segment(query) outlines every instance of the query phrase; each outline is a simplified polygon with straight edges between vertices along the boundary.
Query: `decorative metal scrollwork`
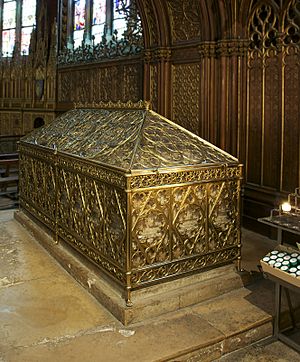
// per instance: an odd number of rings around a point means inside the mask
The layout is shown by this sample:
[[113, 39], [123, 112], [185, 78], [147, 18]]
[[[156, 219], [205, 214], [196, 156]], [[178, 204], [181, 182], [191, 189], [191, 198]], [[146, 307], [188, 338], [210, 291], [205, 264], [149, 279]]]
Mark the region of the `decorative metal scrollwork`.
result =
[[92, 104], [89, 109], [82, 108], [88, 104], [79, 104], [77, 109], [64, 113], [54, 122], [24, 137], [20, 143], [21, 179], [20, 183], [21, 207], [55, 233], [56, 241], [63, 239], [123, 287], [126, 300], [130, 301], [130, 291], [139, 288], [188, 273], [195, 273], [204, 268], [211, 267], [240, 258], [240, 237], [239, 232], [241, 167], [237, 159], [150, 110], [147, 103], [127, 104], [127, 109], [108, 103], [105, 108], [97, 109], [97, 104]]

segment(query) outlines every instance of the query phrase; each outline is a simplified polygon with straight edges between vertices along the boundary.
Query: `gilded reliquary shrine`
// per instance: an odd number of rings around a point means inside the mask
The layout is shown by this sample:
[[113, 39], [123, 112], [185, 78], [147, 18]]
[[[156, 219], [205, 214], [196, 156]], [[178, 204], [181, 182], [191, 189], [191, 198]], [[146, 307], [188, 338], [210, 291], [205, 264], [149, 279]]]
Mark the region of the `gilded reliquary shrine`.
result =
[[58, 117], [55, 121], [23, 137], [20, 143], [20, 199], [21, 211], [53, 232], [53, 239], [57, 242], [64, 241], [96, 266], [122, 288], [128, 306], [131, 302], [131, 291], [195, 273], [233, 261], [240, 261], [240, 187], [242, 168], [237, 159], [151, 110], [146, 102], [129, 103], [82, 104]]

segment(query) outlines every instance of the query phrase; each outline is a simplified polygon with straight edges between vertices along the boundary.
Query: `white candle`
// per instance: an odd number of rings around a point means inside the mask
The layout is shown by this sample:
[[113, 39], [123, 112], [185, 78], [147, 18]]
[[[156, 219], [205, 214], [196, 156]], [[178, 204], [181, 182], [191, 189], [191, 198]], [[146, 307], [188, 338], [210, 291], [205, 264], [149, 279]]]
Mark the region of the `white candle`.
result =
[[285, 212], [289, 212], [291, 211], [291, 207], [290, 203], [286, 202], [284, 202], [281, 206], [282, 211]]

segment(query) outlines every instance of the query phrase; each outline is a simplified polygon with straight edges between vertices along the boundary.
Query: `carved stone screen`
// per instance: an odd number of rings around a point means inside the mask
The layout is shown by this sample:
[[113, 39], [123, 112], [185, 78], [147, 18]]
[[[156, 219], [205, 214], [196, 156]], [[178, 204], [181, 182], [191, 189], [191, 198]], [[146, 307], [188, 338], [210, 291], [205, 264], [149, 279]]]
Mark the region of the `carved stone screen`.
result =
[[36, 130], [22, 139], [20, 143], [20, 200], [21, 210], [52, 231], [56, 241], [64, 240], [105, 273], [124, 290], [124, 297], [129, 306], [131, 291], [172, 279], [177, 278], [240, 259], [240, 187], [242, 168], [237, 159], [149, 109], [146, 102], [139, 103], [82, 105], [60, 116], [52, 123]]

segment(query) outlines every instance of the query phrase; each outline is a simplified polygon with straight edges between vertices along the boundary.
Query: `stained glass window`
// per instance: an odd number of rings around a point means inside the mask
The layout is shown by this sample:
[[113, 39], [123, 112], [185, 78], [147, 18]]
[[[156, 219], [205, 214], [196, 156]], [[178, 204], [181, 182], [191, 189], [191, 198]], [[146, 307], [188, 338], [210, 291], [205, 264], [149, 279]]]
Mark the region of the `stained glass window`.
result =
[[113, 17], [113, 30], [117, 30], [118, 34], [118, 37], [122, 36], [127, 27], [126, 15], [125, 11], [129, 6], [130, 1], [128, 0], [114, 0]]
[[2, 52], [4, 56], [11, 56], [13, 52], [15, 42], [15, 38], [16, 16], [16, 1], [5, 1], [3, 5], [3, 13], [2, 36]]
[[13, 52], [14, 48], [15, 40], [15, 29], [12, 29], [8, 30], [4, 30], [2, 33], [2, 50], [3, 56], [11, 56]]
[[36, 23], [36, 0], [23, 0], [22, 15], [22, 27], [30, 26], [34, 26]]
[[[130, 0], [73, 0], [73, 35], [74, 49], [81, 45], [83, 40], [89, 40], [93, 39], [96, 44], [101, 42], [103, 35], [107, 37], [111, 36], [114, 30], [118, 30], [118, 38], [121, 38], [127, 27], [126, 16], [126, 10], [130, 4]], [[87, 18], [92, 20], [87, 22]]]
[[31, 34], [36, 23], [36, 0], [23, 0], [22, 15], [22, 20], [21, 41], [21, 54], [27, 55], [29, 53], [29, 49]]
[[[28, 54], [31, 34], [36, 22], [36, 0], [3, 0], [2, 6], [0, 0], [0, 13], [2, 10], [2, 23], [0, 23], [1, 40], [0, 47], [2, 56], [12, 56], [16, 42], [19, 42], [21, 54]], [[17, 11], [18, 6], [21, 11]]]
[[15, 28], [16, 24], [16, 1], [5, 1], [3, 5], [3, 29]]
[[106, 20], [106, 0], [94, 0], [93, 3], [93, 11], [92, 32], [92, 36], [93, 36], [96, 43], [100, 43], [102, 36], [104, 32], [104, 28]]
[[29, 48], [31, 35], [33, 28], [31, 27], [24, 27], [26, 28], [22, 28], [21, 37], [21, 54], [26, 55], [30, 54], [29, 53]]
[[86, 5], [86, 1], [84, 0], [74, 0], [74, 36], [73, 34], [74, 46], [75, 48], [81, 45], [83, 39], [85, 26], [85, 14], [86, 10], [85, 9]]

